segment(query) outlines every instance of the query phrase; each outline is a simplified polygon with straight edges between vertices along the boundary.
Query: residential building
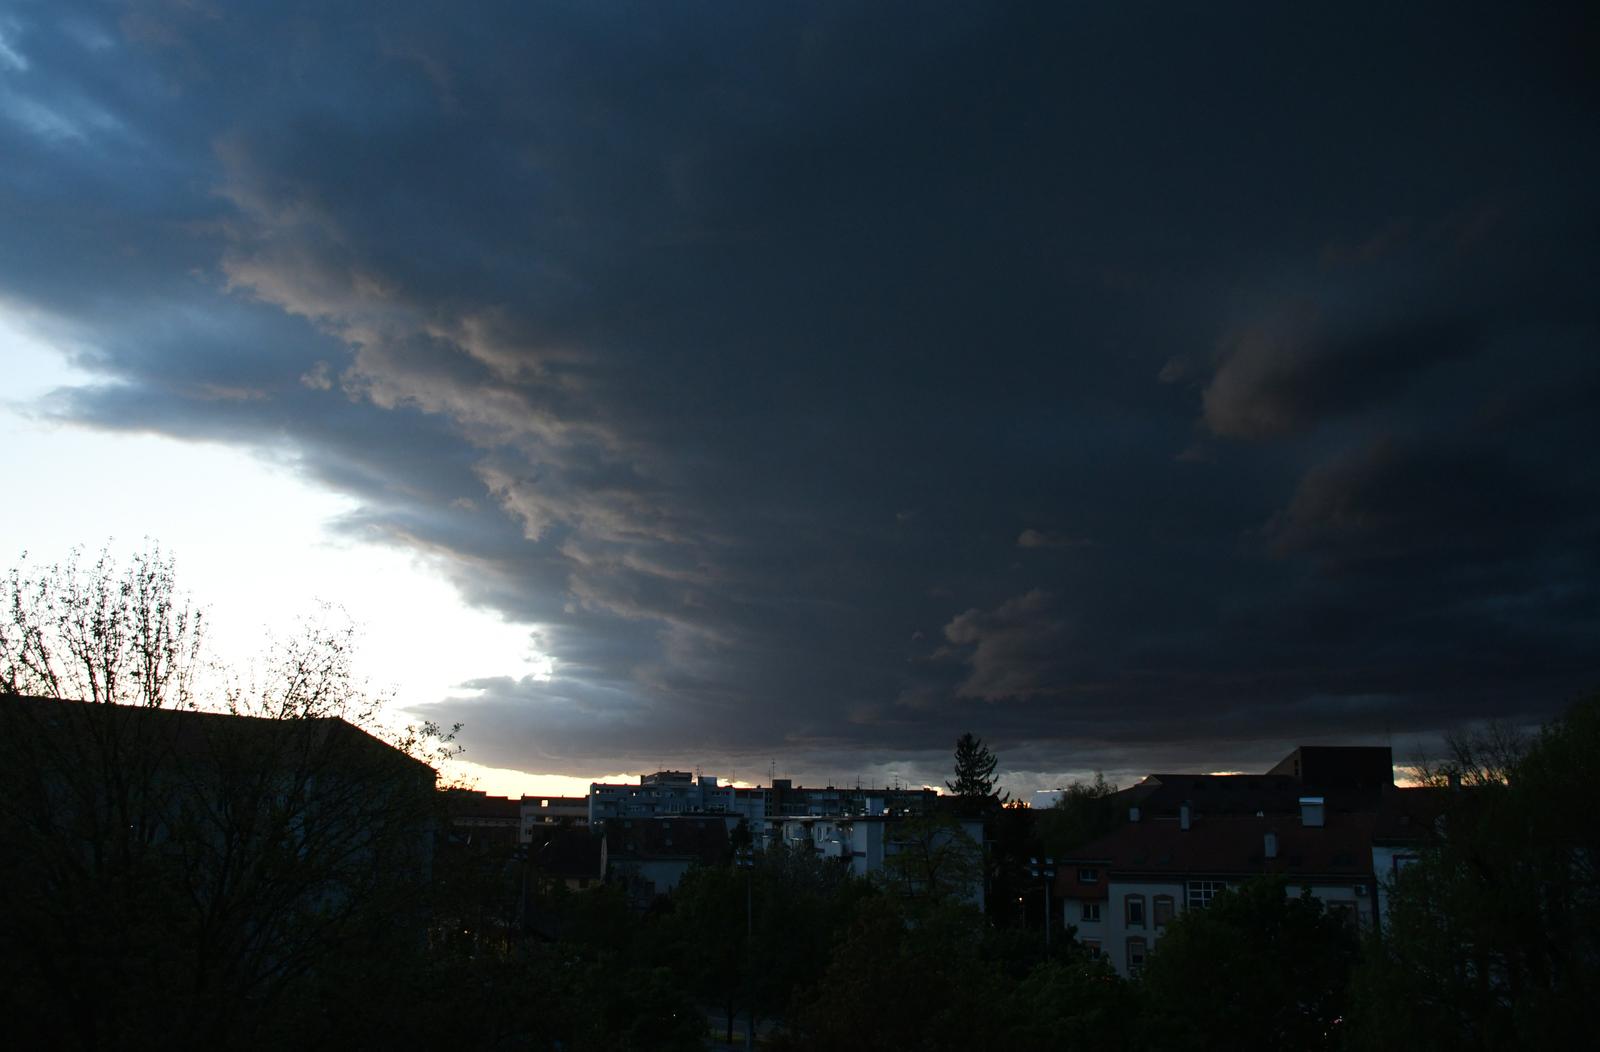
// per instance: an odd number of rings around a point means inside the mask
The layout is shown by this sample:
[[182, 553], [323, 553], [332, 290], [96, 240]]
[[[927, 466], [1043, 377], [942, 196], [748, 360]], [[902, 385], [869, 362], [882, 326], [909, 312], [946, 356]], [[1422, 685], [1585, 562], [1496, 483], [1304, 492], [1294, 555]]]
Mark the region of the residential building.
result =
[[1307, 890], [1358, 929], [1383, 923], [1379, 852], [1400, 850], [1409, 842], [1401, 832], [1411, 791], [1394, 787], [1390, 749], [1380, 747], [1300, 747], [1264, 774], [1155, 774], [1117, 795], [1121, 825], [1059, 861], [1053, 891], [1063, 902], [1062, 923], [1076, 928], [1079, 941], [1096, 954], [1103, 955], [1124, 975], [1136, 974], [1175, 916], [1187, 909], [1202, 908], [1222, 889], [1267, 874], [1282, 875], [1291, 894]]
[[536, 827], [554, 825], [589, 826], [589, 797], [535, 796], [524, 795], [520, 801], [521, 839], [525, 844], [533, 838], [533, 832]]
[[513, 846], [519, 842], [521, 822], [521, 802], [506, 797], [492, 796], [482, 791], [453, 787], [444, 790], [451, 841], [473, 846]]
[[732, 814], [756, 825], [770, 817], [882, 814], [895, 815], [927, 813], [938, 795], [933, 788], [795, 787], [790, 779], [774, 779], [770, 786], [739, 787], [721, 784], [716, 776], [699, 776], [683, 771], [659, 771], [642, 777], [639, 783], [592, 783], [588, 799], [588, 820], [593, 824], [609, 818], [658, 816], [684, 814]]
[[[117, 999], [136, 998], [125, 1018], [171, 1018], [179, 1044], [201, 1044], [194, 1013], [213, 1001], [236, 1007], [281, 996], [326, 965], [344, 965], [352, 944], [377, 957], [421, 946], [427, 935], [438, 801], [433, 768], [339, 718], [268, 719], [218, 713], [0, 695], [0, 832], [6, 863], [0, 866], [0, 954], [9, 960], [51, 962], [50, 987], [92, 989], [109, 1001], [108, 1018], [118, 1019]], [[119, 1043], [115, 1032], [87, 1044]]]
[[[903, 832], [908, 815], [769, 816], [752, 824], [742, 816], [723, 813], [604, 819], [599, 825], [603, 838], [601, 867], [607, 880], [626, 882], [636, 905], [642, 907], [675, 889], [690, 869], [697, 865], [722, 865], [731, 860], [739, 829], [747, 830], [751, 849], [761, 853], [782, 844], [791, 850], [810, 852], [819, 859], [848, 866], [853, 874], [864, 879], [882, 871], [887, 861], [908, 847]], [[951, 818], [951, 827], [966, 835], [976, 847], [983, 842], [983, 822], [976, 818]], [[985, 899], [981, 877], [966, 890], [965, 897], [981, 910]], [[934, 831], [935, 840], [951, 834]]]
[[729, 861], [731, 856], [729, 826], [738, 820], [713, 814], [643, 818], [612, 818], [602, 820], [598, 827], [603, 838], [601, 866], [604, 880], [624, 883], [635, 906], [644, 909], [658, 897], [668, 894], [675, 889], [689, 870], [696, 865], [717, 865]]
[[530, 841], [526, 844], [527, 862], [533, 872], [543, 877], [559, 881], [572, 890], [584, 890], [600, 882], [605, 874], [607, 860], [605, 839], [602, 833], [586, 827], [551, 824], [532, 826]]

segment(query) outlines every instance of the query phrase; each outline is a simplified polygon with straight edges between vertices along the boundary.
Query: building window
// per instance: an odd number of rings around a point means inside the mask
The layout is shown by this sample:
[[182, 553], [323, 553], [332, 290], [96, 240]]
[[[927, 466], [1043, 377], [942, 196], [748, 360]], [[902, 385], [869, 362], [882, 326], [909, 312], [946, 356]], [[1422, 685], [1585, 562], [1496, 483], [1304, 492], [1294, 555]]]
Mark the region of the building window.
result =
[[1187, 906], [1191, 909], [1198, 909], [1207, 907], [1215, 895], [1226, 888], [1226, 883], [1221, 881], [1200, 880], [1189, 882]]
[[1156, 927], [1163, 927], [1171, 921], [1174, 913], [1174, 898], [1169, 895], [1159, 895], [1154, 897], [1152, 901], [1153, 915], [1153, 922]]
[[1080, 940], [1080, 944], [1084, 949], [1091, 960], [1099, 959], [1101, 955], [1101, 944], [1099, 940]]
[[1127, 927], [1145, 927], [1145, 900], [1143, 895], [1127, 895], [1125, 899], [1125, 922]]
[[1142, 971], [1146, 958], [1147, 942], [1142, 936], [1127, 939], [1127, 956], [1128, 972], [1130, 976], [1137, 976]]
[[1327, 914], [1343, 923], [1348, 928], [1354, 930], [1357, 926], [1358, 915], [1354, 902], [1337, 901], [1326, 903]]
[[1101, 919], [1101, 904], [1098, 902], [1084, 902], [1081, 906], [1081, 920], [1088, 922], [1099, 922]]
[[1098, 883], [1098, 870], [1093, 868], [1080, 868], [1078, 872], [1078, 879], [1080, 883], [1089, 884]]

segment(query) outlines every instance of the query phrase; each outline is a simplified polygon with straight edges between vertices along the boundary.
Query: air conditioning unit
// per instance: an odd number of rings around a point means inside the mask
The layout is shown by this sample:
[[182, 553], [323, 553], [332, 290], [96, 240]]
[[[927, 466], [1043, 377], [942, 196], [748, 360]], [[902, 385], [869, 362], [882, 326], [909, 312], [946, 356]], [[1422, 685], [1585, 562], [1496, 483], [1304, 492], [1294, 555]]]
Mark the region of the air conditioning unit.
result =
[[1365, 897], [1369, 894], [1367, 886], [1363, 885], [1359, 885], [1354, 888], [1354, 892], [1357, 897]]

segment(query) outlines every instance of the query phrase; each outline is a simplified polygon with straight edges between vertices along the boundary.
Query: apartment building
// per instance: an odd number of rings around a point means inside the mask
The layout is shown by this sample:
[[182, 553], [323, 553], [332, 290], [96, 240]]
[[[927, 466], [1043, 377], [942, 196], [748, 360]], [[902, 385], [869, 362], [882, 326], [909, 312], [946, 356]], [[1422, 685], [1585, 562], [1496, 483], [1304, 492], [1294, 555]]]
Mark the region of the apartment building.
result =
[[1405, 842], [1396, 810], [1412, 791], [1394, 787], [1390, 749], [1377, 747], [1300, 747], [1263, 775], [1155, 774], [1117, 795], [1122, 821], [1116, 829], [1058, 861], [1053, 891], [1063, 901], [1062, 924], [1076, 927], [1079, 941], [1094, 953], [1105, 956], [1124, 975], [1136, 974], [1173, 919], [1185, 909], [1204, 908], [1220, 890], [1266, 874], [1282, 875], [1292, 895], [1306, 890], [1358, 929], [1382, 924], [1378, 854]]
[[664, 770], [643, 776], [639, 783], [592, 783], [588, 798], [588, 821], [592, 824], [611, 818], [639, 818], [686, 814], [731, 814], [757, 826], [770, 817], [883, 814], [892, 815], [921, 814], [931, 810], [938, 793], [932, 788], [807, 787], [794, 785], [790, 779], [774, 779], [770, 786], [738, 787], [721, 783], [716, 776], [698, 776], [690, 772]]

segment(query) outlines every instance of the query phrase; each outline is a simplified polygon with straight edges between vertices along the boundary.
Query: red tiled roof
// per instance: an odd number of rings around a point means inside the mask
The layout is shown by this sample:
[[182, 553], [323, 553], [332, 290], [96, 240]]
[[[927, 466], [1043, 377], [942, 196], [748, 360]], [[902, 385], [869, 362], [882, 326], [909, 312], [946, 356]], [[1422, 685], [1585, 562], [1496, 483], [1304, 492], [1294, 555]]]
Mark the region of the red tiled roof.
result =
[[1446, 812], [1456, 792], [1445, 788], [1421, 787], [1398, 788], [1386, 797], [1376, 816], [1374, 840], [1387, 843], [1407, 843], [1417, 841], [1430, 833], [1439, 817]]
[[[1240, 876], [1278, 872], [1297, 877], [1330, 877], [1347, 879], [1372, 876], [1371, 845], [1376, 816], [1369, 814], [1330, 814], [1324, 827], [1305, 827], [1293, 816], [1216, 817], [1198, 820], [1185, 832], [1177, 821], [1157, 820], [1129, 823], [1082, 848], [1058, 864], [1057, 888], [1064, 897], [1086, 897], [1076, 879], [1078, 868], [1093, 865], [1121, 877], [1135, 875]], [[1277, 858], [1265, 858], [1266, 833], [1277, 835]]]

